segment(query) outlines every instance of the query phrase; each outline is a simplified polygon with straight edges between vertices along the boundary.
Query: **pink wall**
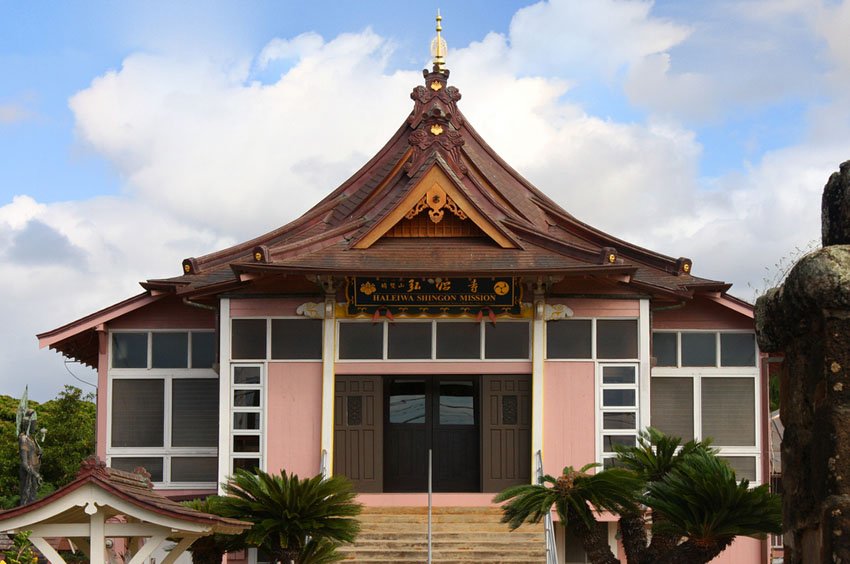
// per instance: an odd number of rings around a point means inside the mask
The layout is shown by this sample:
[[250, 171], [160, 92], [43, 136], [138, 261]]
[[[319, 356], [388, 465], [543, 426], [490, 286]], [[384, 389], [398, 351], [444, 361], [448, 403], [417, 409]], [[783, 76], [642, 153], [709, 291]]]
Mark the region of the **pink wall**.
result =
[[318, 298], [309, 296], [303, 298], [295, 299], [267, 299], [263, 298], [251, 299], [232, 299], [230, 303], [230, 313], [231, 317], [256, 317], [279, 316], [295, 316], [297, 307], [302, 304], [308, 302], [316, 302]]
[[712, 301], [698, 299], [681, 308], [652, 312], [652, 329], [732, 329], [753, 330], [754, 326], [752, 319]]
[[267, 408], [267, 471], [276, 472], [282, 469], [296, 473], [301, 477], [309, 477], [320, 473], [321, 443], [322, 365], [318, 362], [298, 363], [270, 362], [268, 366], [268, 392], [269, 404]]
[[735, 540], [731, 546], [721, 553], [718, 557], [711, 561], [714, 564], [760, 564], [766, 560], [767, 548], [766, 550], [765, 541], [744, 537], [740, 537]]
[[595, 446], [595, 383], [594, 364], [590, 362], [565, 362], [549, 361], [544, 363], [544, 405], [543, 409], [544, 425], [543, 451], [544, 471], [552, 475], [559, 475], [565, 466], [571, 465], [577, 468], [594, 461], [596, 457]]
[[164, 300], [136, 310], [113, 320], [108, 323], [108, 329], [215, 329], [215, 312], [204, 309], [186, 305], [178, 300]]
[[569, 299], [551, 298], [550, 305], [563, 304], [568, 306], [573, 312], [575, 317], [635, 317], [639, 316], [640, 304], [639, 300], [613, 299]]

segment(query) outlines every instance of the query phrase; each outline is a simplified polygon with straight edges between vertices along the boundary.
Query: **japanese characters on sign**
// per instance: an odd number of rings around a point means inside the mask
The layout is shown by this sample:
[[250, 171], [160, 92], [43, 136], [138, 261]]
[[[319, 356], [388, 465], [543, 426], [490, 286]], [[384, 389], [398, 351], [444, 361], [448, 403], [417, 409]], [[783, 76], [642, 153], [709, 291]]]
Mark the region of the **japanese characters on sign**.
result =
[[348, 313], [353, 315], [373, 312], [380, 308], [387, 308], [396, 314], [420, 315], [425, 314], [476, 314], [483, 308], [489, 308], [495, 313], [520, 313], [521, 291], [513, 277], [348, 277], [347, 282]]

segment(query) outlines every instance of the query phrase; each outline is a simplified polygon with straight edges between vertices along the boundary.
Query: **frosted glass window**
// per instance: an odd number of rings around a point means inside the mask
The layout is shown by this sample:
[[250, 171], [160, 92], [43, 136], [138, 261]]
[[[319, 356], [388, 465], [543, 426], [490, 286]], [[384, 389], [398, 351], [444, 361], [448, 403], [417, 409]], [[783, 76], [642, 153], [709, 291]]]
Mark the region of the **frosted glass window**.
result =
[[755, 387], [753, 378], [726, 377], [702, 378], [702, 432], [703, 438], [713, 437], [713, 443], [718, 446], [755, 446]]
[[216, 482], [218, 469], [216, 457], [171, 457], [171, 482]]
[[218, 445], [219, 395], [218, 379], [210, 378], [203, 379], [175, 379], [172, 383], [172, 446], [181, 447], [196, 447], [209, 446], [214, 447]]
[[113, 447], [162, 447], [164, 436], [164, 379], [114, 379], [112, 383], [112, 433], [111, 442]]
[[679, 437], [686, 441], [694, 439], [694, 416], [693, 379], [688, 377], [654, 377], [651, 382], [651, 426], [670, 436]]
[[738, 480], [746, 479], [751, 482], [756, 480], [756, 457], [738, 456], [720, 456], [720, 458], [728, 463], [732, 468]]
[[682, 367], [712, 367], [716, 366], [716, 333], [681, 333]]
[[569, 359], [588, 359], [592, 357], [592, 320], [568, 320], [550, 321], [546, 323], [547, 351], [547, 357], [554, 359], [558, 358]]
[[387, 326], [388, 334], [388, 346], [387, 355], [389, 359], [430, 359], [432, 352], [432, 323], [392, 323]]
[[604, 366], [602, 369], [602, 384], [636, 384], [636, 368], [633, 366]]
[[633, 389], [603, 389], [603, 407], [634, 407], [636, 404], [636, 391]]
[[623, 413], [617, 412], [607, 412], [603, 414], [603, 429], [609, 430], [636, 429], [637, 420], [636, 413], [632, 412], [627, 412]]
[[488, 322], [485, 326], [485, 359], [529, 359], [529, 332], [530, 324], [526, 322], [502, 322], [495, 325]]
[[152, 360], [151, 364], [152, 368], [188, 368], [188, 333], [180, 333], [182, 332], [170, 333], [156, 332], [152, 334]]
[[266, 352], [266, 327], [267, 323], [265, 319], [234, 319], [232, 322], [232, 358], [237, 359], [265, 359], [267, 355]]
[[383, 323], [372, 324], [368, 323], [339, 323], [339, 359], [381, 359], [383, 355]]
[[323, 324], [322, 320], [306, 319], [272, 319], [272, 359], [305, 359], [322, 360], [322, 342]]
[[755, 333], [721, 333], [720, 337], [721, 341], [721, 366], [744, 366], [751, 367], [756, 365]]
[[147, 343], [148, 333], [112, 333], [112, 368], [147, 368]]
[[656, 359], [656, 366], [663, 367], [677, 367], [677, 333], [653, 333], [653, 355]]
[[474, 322], [460, 322], [456, 323], [446, 322], [437, 322], [437, 359], [480, 359], [480, 323]]
[[191, 359], [192, 368], [198, 369], [201, 368], [211, 368], [216, 360], [215, 333], [211, 332], [193, 332], [191, 335]]
[[138, 468], [144, 468], [151, 476], [150, 478], [152, 482], [163, 482], [163, 457], [117, 457], [113, 456], [110, 460], [110, 466], [115, 469], [133, 473]]
[[596, 335], [597, 358], [604, 359], [632, 359], [638, 357], [638, 320], [605, 320], [601, 319], [596, 322], [597, 337]]

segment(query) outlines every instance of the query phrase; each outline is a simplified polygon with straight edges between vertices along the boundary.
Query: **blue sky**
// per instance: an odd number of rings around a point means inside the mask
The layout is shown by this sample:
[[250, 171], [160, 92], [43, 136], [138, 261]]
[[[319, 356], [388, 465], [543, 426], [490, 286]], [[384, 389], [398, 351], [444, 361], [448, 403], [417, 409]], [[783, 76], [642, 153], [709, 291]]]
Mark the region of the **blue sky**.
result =
[[[580, 219], [663, 253], [694, 258], [696, 274], [734, 282], [736, 295], [749, 299], [775, 272], [778, 261], [819, 238], [819, 194], [827, 178], [850, 153], [850, 4], [831, 0], [720, 0], [709, 2], [606, 0], [400, 2], [130, 2], [28, 3], [0, 1], [0, 314], [13, 322], [0, 327], [0, 393], [18, 394], [25, 374], [37, 399], [46, 399], [71, 379], [57, 354], [37, 349], [34, 336], [138, 292], [138, 280], [177, 274], [182, 258], [209, 252], [292, 220], [351, 174], [389, 138], [410, 110], [409, 90], [421, 81], [438, 6], [442, 12], [452, 81], [464, 95], [459, 106], [472, 123], [511, 164]], [[71, 365], [73, 372], [91, 379], [91, 373]]]

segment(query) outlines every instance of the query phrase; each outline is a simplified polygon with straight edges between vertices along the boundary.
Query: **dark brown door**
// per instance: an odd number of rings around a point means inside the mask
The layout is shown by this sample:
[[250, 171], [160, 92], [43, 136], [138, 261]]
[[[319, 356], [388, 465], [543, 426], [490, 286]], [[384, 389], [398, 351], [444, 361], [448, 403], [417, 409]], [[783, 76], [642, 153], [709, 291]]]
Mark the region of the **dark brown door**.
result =
[[530, 419], [531, 411], [530, 391], [531, 385], [531, 375], [484, 375], [482, 379], [482, 442], [483, 492], [498, 492], [509, 486], [530, 483], [531, 475]]
[[360, 376], [338, 375], [335, 381], [334, 432], [334, 450], [333, 473], [347, 476], [354, 484], [356, 490], [360, 492], [381, 492], [383, 488], [383, 419], [381, 409], [383, 397], [382, 388], [382, 378], [378, 376]]
[[416, 377], [388, 377], [386, 381], [385, 406], [385, 427], [384, 492], [427, 492], [428, 450], [433, 450], [433, 491], [441, 492], [464, 491], [480, 491], [480, 462], [478, 400], [478, 377], [464, 376], [441, 377], [420, 376]]

